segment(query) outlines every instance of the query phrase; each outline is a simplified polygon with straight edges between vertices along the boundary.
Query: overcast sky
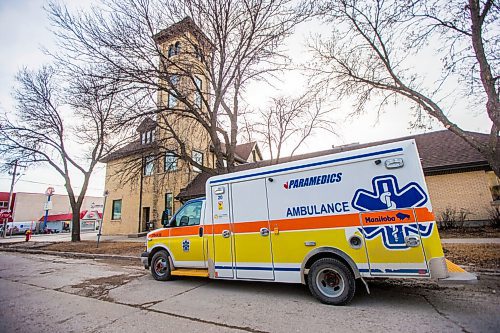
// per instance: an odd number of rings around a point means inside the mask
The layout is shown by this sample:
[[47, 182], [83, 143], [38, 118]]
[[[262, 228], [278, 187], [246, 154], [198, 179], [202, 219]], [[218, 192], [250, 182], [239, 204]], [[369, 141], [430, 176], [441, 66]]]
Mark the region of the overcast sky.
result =
[[[3, 48], [0, 52], [0, 111], [10, 112], [15, 107], [11, 95], [15, 73], [24, 66], [34, 69], [50, 60], [40, 50], [41, 45], [53, 49], [52, 37], [49, 28], [49, 24], [43, 9], [44, 0], [0, 0], [0, 44]], [[348, 104], [344, 104], [342, 108], [331, 116], [337, 123], [337, 136], [322, 134], [318, 135], [302, 148], [301, 152], [313, 151], [327, 149], [332, 146], [357, 142], [361, 143], [400, 137], [418, 133], [409, 129], [410, 113], [406, 106], [401, 104], [396, 107], [388, 107], [378, 120], [375, 111], [356, 118], [344, 119], [349, 109]], [[65, 194], [62, 178], [49, 168], [38, 167], [26, 170], [15, 186], [15, 192], [44, 192], [48, 185], [55, 186], [56, 192], [60, 194]], [[458, 104], [450, 117], [466, 130], [482, 132], [489, 132], [489, 122], [484, 114], [472, 114]], [[299, 59], [303, 57], [303, 50], [301, 46], [310, 34], [320, 29], [316, 26], [309, 24], [300, 27], [288, 43], [292, 57]], [[248, 91], [247, 100], [257, 106], [263, 106], [268, 96], [267, 87], [260, 85], [252, 85]], [[90, 195], [101, 195], [104, 189], [104, 180], [105, 172], [103, 164], [95, 171], [88, 193]], [[285, 92], [301, 91], [297, 82], [302, 80], [296, 73], [285, 78], [282, 87]], [[6, 174], [0, 174], [0, 191], [9, 191], [10, 183], [10, 176]], [[76, 3], [80, 5], [82, 1], [68, 1], [68, 3]], [[437, 125], [433, 129], [440, 130], [441, 126]]]

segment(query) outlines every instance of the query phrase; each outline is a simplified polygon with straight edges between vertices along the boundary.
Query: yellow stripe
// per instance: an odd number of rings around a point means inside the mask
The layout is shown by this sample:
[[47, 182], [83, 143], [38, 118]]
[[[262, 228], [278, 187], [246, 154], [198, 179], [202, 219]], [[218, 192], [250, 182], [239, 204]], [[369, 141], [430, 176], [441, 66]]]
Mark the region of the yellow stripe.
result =
[[185, 276], [204, 277], [208, 277], [209, 275], [208, 270], [194, 269], [175, 269], [177, 270], [173, 270], [171, 273], [172, 276]]
[[465, 272], [465, 270], [460, 267], [456, 264], [447, 259], [446, 258], [446, 263], [448, 271], [451, 272]]

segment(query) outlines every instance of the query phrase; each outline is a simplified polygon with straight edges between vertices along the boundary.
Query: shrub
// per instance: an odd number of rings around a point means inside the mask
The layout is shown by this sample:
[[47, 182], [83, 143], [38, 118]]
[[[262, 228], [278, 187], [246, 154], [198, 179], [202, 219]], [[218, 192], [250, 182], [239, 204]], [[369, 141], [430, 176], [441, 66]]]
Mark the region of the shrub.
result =
[[496, 206], [498, 207], [493, 207], [490, 209], [489, 216], [489, 220], [492, 226], [496, 228], [500, 228], [500, 207]]
[[465, 226], [465, 222], [472, 213], [466, 209], [462, 209], [458, 210], [453, 208], [447, 207], [444, 211], [440, 213], [437, 219], [438, 226], [443, 230], [455, 228], [462, 228]]

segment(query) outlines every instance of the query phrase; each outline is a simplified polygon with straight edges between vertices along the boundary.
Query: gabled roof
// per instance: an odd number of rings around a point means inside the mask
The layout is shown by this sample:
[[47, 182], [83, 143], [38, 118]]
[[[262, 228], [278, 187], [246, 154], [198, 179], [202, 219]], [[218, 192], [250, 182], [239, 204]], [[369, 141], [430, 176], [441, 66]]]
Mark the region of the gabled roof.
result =
[[108, 163], [115, 160], [134, 155], [146, 152], [146, 151], [155, 149], [157, 146], [156, 142], [154, 141], [151, 143], [146, 144], [142, 144], [140, 138], [134, 141], [115, 151], [99, 161], [102, 163]]
[[[336, 147], [331, 149], [320, 151], [289, 157], [280, 158], [279, 163], [282, 163], [315, 157], [363, 148], [393, 142], [409, 139], [415, 139], [419, 153], [423, 169], [426, 175], [430, 175], [442, 172], [450, 172], [464, 170], [476, 169], [489, 170], [489, 165], [482, 155], [463, 140], [450, 131], [446, 130], [433, 132], [362, 144], [358, 144]], [[176, 198], [184, 200], [205, 195], [205, 184], [210, 175], [201, 172], [185, 189], [183, 189]], [[272, 161], [266, 160], [261, 162], [241, 164], [235, 167], [236, 171], [246, 170], [271, 165]], [[488, 135], [474, 132], [467, 132], [480, 140], [488, 140]]]
[[235, 154], [236, 154], [246, 161], [250, 158], [252, 152], [255, 148], [255, 150], [260, 158], [262, 160], [262, 156], [259, 148], [256, 141], [253, 142], [250, 142], [238, 145], [235, 148]]
[[140, 133], [146, 132], [152, 130], [154, 130], [157, 126], [157, 122], [151, 118], [150, 117], [146, 117], [140, 124], [137, 128], [136, 131]]
[[[244, 163], [248, 162], [248, 157], [249, 159], [250, 155], [254, 149], [255, 148], [260, 159], [262, 159], [262, 154], [261, 156], [260, 150], [257, 144], [257, 142], [253, 141], [254, 142], [250, 142], [236, 145], [234, 150], [236, 162]], [[224, 154], [226, 154], [226, 145], [223, 143], [221, 143], [221, 149]]]

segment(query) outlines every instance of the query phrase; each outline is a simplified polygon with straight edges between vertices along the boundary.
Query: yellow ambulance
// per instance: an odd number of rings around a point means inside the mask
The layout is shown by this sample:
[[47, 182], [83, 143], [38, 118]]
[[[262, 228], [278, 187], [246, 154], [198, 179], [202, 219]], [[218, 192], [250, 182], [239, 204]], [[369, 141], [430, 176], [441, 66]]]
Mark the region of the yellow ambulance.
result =
[[372, 147], [211, 177], [206, 184], [206, 197], [189, 201], [161, 228], [147, 234], [147, 251], [140, 256], [145, 268], [150, 268], [154, 279], [164, 281], [174, 276], [200, 276], [216, 279], [264, 281], [306, 284], [314, 296], [324, 303], [338, 305], [347, 304], [355, 294], [356, 279], [361, 279], [368, 288], [365, 278], [430, 278], [444, 282], [467, 283], [478, 279], [445, 259], [414, 139]]

